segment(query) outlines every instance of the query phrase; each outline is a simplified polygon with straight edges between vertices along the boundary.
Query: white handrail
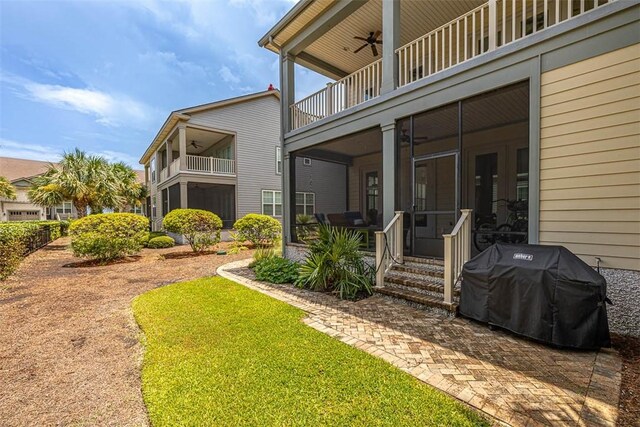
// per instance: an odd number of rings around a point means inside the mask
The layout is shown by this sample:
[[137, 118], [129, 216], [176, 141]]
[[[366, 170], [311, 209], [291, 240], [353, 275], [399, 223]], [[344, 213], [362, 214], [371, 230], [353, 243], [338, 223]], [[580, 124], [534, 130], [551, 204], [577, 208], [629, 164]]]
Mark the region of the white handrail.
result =
[[460, 276], [464, 265], [470, 258], [471, 252], [471, 209], [461, 209], [461, 215], [459, 219], [451, 233], [443, 235], [444, 241], [444, 302], [448, 304], [452, 304], [454, 287]]
[[376, 286], [384, 286], [384, 276], [394, 263], [403, 263], [404, 249], [403, 221], [404, 211], [396, 211], [393, 218], [383, 231], [376, 231]]
[[234, 175], [235, 173], [235, 160], [191, 155], [186, 155], [186, 164], [185, 171], [213, 174]]
[[329, 83], [325, 88], [298, 101], [290, 106], [291, 122], [291, 131], [310, 124], [316, 121], [379, 96], [382, 82], [382, 58], [333, 83]]

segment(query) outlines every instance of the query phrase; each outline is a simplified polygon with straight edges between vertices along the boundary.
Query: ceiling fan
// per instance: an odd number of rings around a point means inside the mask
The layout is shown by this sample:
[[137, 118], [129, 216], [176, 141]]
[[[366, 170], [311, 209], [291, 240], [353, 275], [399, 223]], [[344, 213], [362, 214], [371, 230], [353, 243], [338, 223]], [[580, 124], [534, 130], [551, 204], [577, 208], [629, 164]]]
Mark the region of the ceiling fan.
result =
[[366, 47], [370, 46], [374, 56], [378, 56], [378, 51], [376, 45], [382, 45], [383, 41], [378, 39], [382, 31], [376, 31], [374, 32], [370, 32], [368, 37], [365, 38], [356, 36], [355, 35], [354, 39], [363, 41], [366, 43], [353, 52], [357, 53]]
[[[411, 140], [411, 136], [410, 138], [409, 131], [405, 128], [404, 127], [401, 131], [400, 140], [403, 143], [409, 143]], [[426, 142], [430, 138], [427, 136], [414, 136], [414, 143]]]
[[192, 140], [190, 144], [192, 146], [196, 149], [201, 148], [202, 146], [198, 144], [197, 143], [195, 140]]

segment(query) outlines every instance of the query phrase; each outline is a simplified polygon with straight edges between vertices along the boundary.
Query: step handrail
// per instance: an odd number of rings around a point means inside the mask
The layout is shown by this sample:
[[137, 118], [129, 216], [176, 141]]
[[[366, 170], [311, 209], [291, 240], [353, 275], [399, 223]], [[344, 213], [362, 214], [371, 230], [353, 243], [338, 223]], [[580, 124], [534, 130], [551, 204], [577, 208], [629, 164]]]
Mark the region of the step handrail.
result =
[[444, 242], [444, 302], [447, 304], [453, 304], [453, 293], [454, 287], [460, 277], [464, 264], [470, 259], [471, 251], [471, 209], [461, 209], [461, 216], [450, 234], [443, 234]]
[[376, 231], [376, 270], [375, 285], [379, 287], [383, 286], [385, 273], [390, 269], [393, 264], [397, 263], [402, 264], [404, 261], [403, 257], [404, 243], [403, 227], [404, 211], [396, 211], [395, 215], [383, 231]]

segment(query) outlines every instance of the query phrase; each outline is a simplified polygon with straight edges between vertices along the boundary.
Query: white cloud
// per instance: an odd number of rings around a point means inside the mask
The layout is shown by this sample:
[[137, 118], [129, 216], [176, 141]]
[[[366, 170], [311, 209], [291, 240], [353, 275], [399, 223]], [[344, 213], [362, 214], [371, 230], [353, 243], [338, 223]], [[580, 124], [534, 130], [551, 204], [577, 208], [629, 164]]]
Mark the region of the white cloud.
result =
[[[0, 138], [0, 157], [9, 157], [54, 162], [59, 161], [62, 155], [65, 150], [58, 147], [26, 143]], [[122, 152], [110, 150], [100, 150], [98, 151], [86, 150], [89, 154], [101, 156], [110, 162], [123, 162], [136, 169], [140, 168], [137, 158], [129, 154]], [[71, 151], [74, 147], [67, 147], [65, 151]]]
[[51, 85], [31, 82], [23, 85], [29, 98], [35, 101], [45, 103], [60, 108], [76, 111], [95, 116], [98, 123], [111, 126], [119, 126], [125, 122], [134, 124], [138, 121], [146, 122], [151, 118], [150, 109], [145, 105], [126, 96], [116, 96], [92, 89], [75, 88], [58, 85]]
[[55, 162], [59, 160], [62, 153], [59, 149], [49, 146], [19, 142], [2, 138], [0, 138], [0, 156], [5, 157], [21, 158], [25, 159], [46, 161]]
[[228, 66], [224, 65], [219, 69], [219, 74], [222, 79], [226, 82], [228, 83], [237, 84], [240, 82], [240, 78], [234, 74]]

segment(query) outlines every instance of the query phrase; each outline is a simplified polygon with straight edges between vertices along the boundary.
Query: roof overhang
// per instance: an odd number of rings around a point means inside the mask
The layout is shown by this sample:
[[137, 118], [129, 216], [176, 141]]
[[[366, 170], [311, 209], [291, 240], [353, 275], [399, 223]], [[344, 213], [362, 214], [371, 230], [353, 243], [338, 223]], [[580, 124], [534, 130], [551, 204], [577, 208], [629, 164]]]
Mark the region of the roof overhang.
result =
[[273, 96], [280, 101], [280, 94], [279, 90], [269, 90], [260, 92], [219, 101], [186, 108], [174, 111], [169, 115], [149, 146], [140, 159], [139, 163], [144, 165], [148, 162], [151, 156], [158, 148], [162, 144], [170, 137], [176, 126], [182, 122], [187, 122], [191, 119], [192, 115], [201, 112], [225, 107], [269, 96]]

